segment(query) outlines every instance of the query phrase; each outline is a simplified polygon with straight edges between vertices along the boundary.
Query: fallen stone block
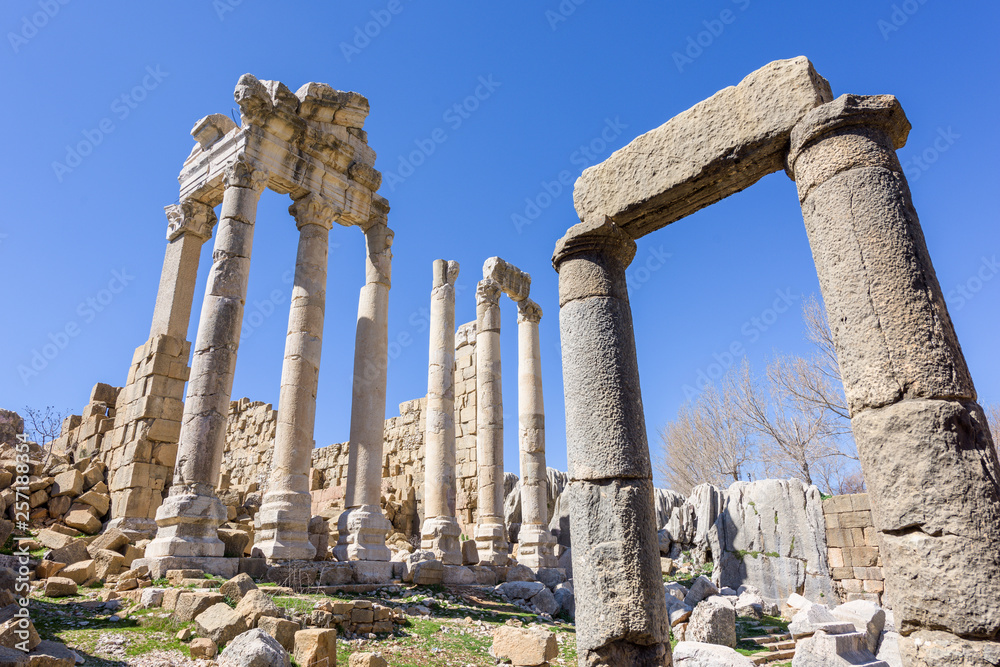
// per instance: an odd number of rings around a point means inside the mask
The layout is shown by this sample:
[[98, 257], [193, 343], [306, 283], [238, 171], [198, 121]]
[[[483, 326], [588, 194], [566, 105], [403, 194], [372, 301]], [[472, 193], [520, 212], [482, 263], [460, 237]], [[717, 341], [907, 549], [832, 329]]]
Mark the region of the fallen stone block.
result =
[[295, 632], [294, 647], [294, 657], [298, 667], [325, 667], [336, 664], [336, 643], [337, 631], [330, 629], [307, 629]]
[[673, 658], [675, 667], [754, 667], [753, 661], [749, 658], [738, 653], [733, 649], [725, 646], [687, 641], [680, 641], [673, 650]]
[[723, 604], [713, 600], [704, 600], [695, 607], [688, 622], [686, 638], [690, 641], [713, 644], [734, 648], [737, 642], [735, 622], [736, 617], [734, 608], [727, 604]]
[[47, 597], [52, 597], [50, 598], [73, 596], [77, 594], [78, 590], [78, 584], [71, 579], [57, 576], [45, 580], [43, 588], [43, 594]]
[[226, 597], [238, 603], [243, 598], [245, 594], [253, 590], [258, 590], [257, 586], [249, 575], [245, 573], [241, 573], [225, 582], [220, 588], [219, 592]]
[[510, 660], [515, 667], [544, 665], [549, 661], [554, 660], [559, 654], [557, 641], [554, 633], [535, 627], [525, 627], [501, 626], [494, 631], [493, 640], [491, 651], [496, 658]]
[[210, 660], [216, 656], [217, 646], [215, 642], [208, 638], [195, 638], [190, 643], [189, 648], [192, 659], [203, 659]]
[[244, 619], [238, 612], [222, 602], [213, 605], [198, 615], [194, 620], [197, 633], [212, 640], [218, 645], [227, 643], [248, 629]]

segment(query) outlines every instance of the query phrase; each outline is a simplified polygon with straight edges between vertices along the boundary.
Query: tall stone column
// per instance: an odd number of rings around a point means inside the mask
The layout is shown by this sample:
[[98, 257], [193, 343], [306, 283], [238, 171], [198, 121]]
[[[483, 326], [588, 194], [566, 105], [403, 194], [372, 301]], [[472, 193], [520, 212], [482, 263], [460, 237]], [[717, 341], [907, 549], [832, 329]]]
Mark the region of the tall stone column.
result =
[[560, 320], [570, 483], [565, 492], [569, 494], [573, 568], [577, 605], [577, 637], [580, 665], [607, 665], [662, 666], [671, 664], [666, 604], [661, 576], [651, 468], [640, 389], [638, 368], [625, 271], [637, 251], [633, 240], [609, 220], [598, 223], [585, 221], [571, 228], [557, 244], [552, 262], [559, 274]]
[[215, 494], [224, 446], [232, 384], [246, 294], [256, 210], [260, 196], [267, 183], [267, 173], [242, 157], [226, 169], [224, 195], [218, 232], [201, 315], [182, 420], [178, 452], [172, 488], [156, 514], [157, 536], [146, 548], [146, 559], [180, 558], [201, 559], [223, 556], [224, 546], [217, 536], [217, 528], [226, 518], [226, 510]]
[[506, 565], [509, 558], [509, 547], [503, 513], [504, 492], [503, 477], [503, 417], [500, 346], [500, 313], [499, 300], [502, 293], [500, 285], [493, 280], [483, 279], [477, 286], [476, 374], [477, 380], [477, 430], [476, 434], [478, 477], [478, 519], [474, 534], [481, 562], [496, 565]]
[[210, 236], [217, 221], [212, 206], [189, 198], [181, 203], [164, 207], [168, 222], [166, 252], [148, 341], [136, 350], [125, 387], [119, 398], [113, 429], [103, 440], [102, 457], [112, 472], [109, 480], [112, 519], [108, 525], [126, 533], [133, 539], [152, 538], [156, 531], [154, 517], [173, 472], [176, 456], [190, 348], [186, 339], [202, 245]]
[[288, 210], [295, 218], [300, 232], [280, 391], [276, 432], [270, 479], [260, 510], [260, 539], [256, 546], [270, 560], [313, 559], [317, 548], [309, 541], [308, 528], [312, 514], [309, 475], [314, 439], [317, 388], [321, 354], [326, 294], [329, 234], [336, 211], [317, 196], [311, 194], [294, 202]]
[[545, 452], [545, 424], [542, 389], [539, 325], [543, 310], [529, 298], [518, 302], [518, 398], [519, 444], [521, 479], [520, 495], [522, 512], [522, 520], [519, 533], [518, 562], [534, 569], [556, 567], [557, 563], [554, 553], [555, 540], [548, 528], [548, 485]]
[[443, 564], [462, 565], [462, 553], [459, 541], [461, 530], [456, 519], [455, 467], [456, 463], [454, 370], [455, 362], [455, 284], [459, 271], [459, 264], [453, 261], [435, 260], [433, 264], [433, 284], [430, 309], [430, 339], [427, 404], [425, 411], [425, 462], [424, 519], [421, 529], [421, 548], [432, 551]]
[[384, 539], [392, 526], [384, 516], [380, 506], [387, 371], [388, 321], [388, 297], [391, 275], [391, 247], [393, 234], [383, 219], [373, 222], [365, 231], [367, 251], [366, 284], [361, 290], [356, 333], [347, 487], [345, 501], [345, 510], [338, 519], [339, 537], [335, 552], [339, 560], [388, 561], [391, 555]]
[[[885, 570], [886, 592], [903, 635], [934, 629], [966, 638], [997, 638], [1000, 633], [1000, 469], [990, 433], [939, 286], [896, 150], [904, 145], [910, 126], [895, 97], [845, 95], [810, 112], [793, 130], [787, 171], [795, 179], [837, 353], [856, 440], [867, 483]], [[933, 657], [920, 657], [910, 636], [911, 665], [938, 664]]]

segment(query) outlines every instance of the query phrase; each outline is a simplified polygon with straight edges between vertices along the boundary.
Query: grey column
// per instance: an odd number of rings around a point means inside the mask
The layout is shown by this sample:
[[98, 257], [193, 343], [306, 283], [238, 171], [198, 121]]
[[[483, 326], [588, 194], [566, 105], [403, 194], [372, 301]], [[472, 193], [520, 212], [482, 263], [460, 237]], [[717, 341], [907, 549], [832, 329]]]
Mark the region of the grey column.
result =
[[432, 551], [441, 562], [452, 565], [462, 565], [462, 553], [459, 541], [461, 530], [456, 519], [455, 464], [456, 460], [454, 407], [455, 325], [455, 284], [459, 271], [459, 263], [436, 259], [433, 264], [433, 283], [430, 308], [430, 334], [427, 401], [425, 416], [424, 520], [421, 529], [421, 549]]
[[671, 665], [666, 603], [661, 576], [650, 457], [647, 444], [634, 337], [624, 272], [637, 250], [634, 241], [609, 220], [600, 223], [584, 222], [572, 227], [557, 244], [552, 263], [559, 273], [560, 320], [570, 483], [565, 492], [569, 494], [579, 665]]
[[476, 355], [477, 401], [477, 429], [476, 434], [478, 477], [478, 518], [474, 533], [481, 562], [496, 565], [506, 565], [509, 558], [509, 547], [503, 513], [503, 412], [500, 345], [500, 315], [499, 300], [502, 292], [500, 287], [494, 280], [483, 280], [478, 283], [476, 295], [477, 306]]
[[387, 371], [388, 321], [387, 315], [391, 273], [391, 248], [393, 233], [386, 225], [384, 218], [372, 223], [365, 231], [367, 251], [366, 284], [361, 290], [356, 333], [348, 470], [345, 510], [338, 519], [339, 538], [335, 552], [339, 560], [389, 561], [390, 553], [384, 539], [391, 527], [380, 507]]
[[309, 476], [314, 439], [315, 414], [324, 320], [327, 273], [329, 233], [333, 223], [335, 210], [318, 196], [311, 194], [294, 202], [289, 211], [295, 218], [300, 232], [282, 374], [274, 450], [268, 487], [260, 511], [260, 536], [256, 546], [270, 560], [315, 558], [316, 550], [308, 535], [308, 526], [312, 515]]
[[157, 536], [146, 548], [145, 557], [222, 557], [225, 548], [217, 534], [217, 528], [227, 518], [226, 510], [215, 494], [224, 446], [233, 378], [247, 289], [254, 225], [258, 201], [267, 183], [268, 174], [242, 158], [226, 168], [225, 189], [211, 269], [206, 288], [183, 413], [173, 485], [156, 514]]
[[[845, 95], [810, 112], [793, 130], [787, 169], [795, 179], [837, 353], [881, 548], [887, 591], [902, 634], [941, 629], [965, 638], [997, 638], [1000, 626], [1000, 469], [990, 433], [934, 271], [906, 181], [895, 151], [904, 145], [910, 126], [895, 97]], [[936, 664], [933, 657], [917, 659], [915, 645], [911, 640], [912, 665]]]
[[518, 562], [534, 569], [556, 567], [557, 563], [554, 553], [555, 540], [548, 528], [548, 486], [545, 450], [545, 421], [542, 388], [539, 329], [542, 309], [528, 298], [518, 302], [518, 398], [519, 444], [521, 479], [520, 492], [522, 521], [518, 536]]

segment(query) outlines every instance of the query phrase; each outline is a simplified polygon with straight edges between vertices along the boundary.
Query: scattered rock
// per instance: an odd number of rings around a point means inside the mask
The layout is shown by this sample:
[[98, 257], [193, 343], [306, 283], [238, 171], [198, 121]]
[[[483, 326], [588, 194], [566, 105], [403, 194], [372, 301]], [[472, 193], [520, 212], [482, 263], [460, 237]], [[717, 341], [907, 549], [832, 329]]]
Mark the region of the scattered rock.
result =
[[220, 593], [231, 600], [238, 602], [243, 599], [244, 595], [250, 591], [259, 589], [252, 579], [247, 573], [240, 573], [223, 584], [220, 588]]
[[211, 659], [215, 657], [217, 650], [217, 645], [213, 640], [206, 638], [197, 638], [192, 640], [189, 647], [192, 659]]
[[722, 604], [713, 600], [706, 600], [699, 603], [691, 614], [687, 630], [686, 638], [690, 641], [714, 644], [734, 648], [737, 642], [735, 624], [736, 617], [734, 608], [727, 604]]
[[725, 646], [687, 641], [680, 641], [673, 650], [673, 658], [675, 667], [753, 667], [754, 663], [748, 658], [738, 653], [733, 649]]
[[[228, 644], [219, 656], [217, 663], [219, 667], [290, 667], [290, 657], [287, 651], [272, 637], [260, 629], [253, 629], [239, 635]], [[300, 662], [300, 667], [306, 667]], [[336, 664], [331, 661], [328, 665]]]
[[46, 579], [44, 585], [43, 592], [46, 597], [63, 597], [76, 595], [78, 590], [78, 586], [76, 582], [71, 579], [56, 576]]
[[197, 633], [202, 636], [210, 638], [217, 644], [225, 644], [248, 629], [244, 619], [238, 612], [222, 602], [213, 605], [198, 615], [194, 620]]
[[295, 632], [294, 645], [294, 657], [298, 667], [323, 667], [336, 664], [336, 643], [337, 631], [330, 629], [307, 629]]

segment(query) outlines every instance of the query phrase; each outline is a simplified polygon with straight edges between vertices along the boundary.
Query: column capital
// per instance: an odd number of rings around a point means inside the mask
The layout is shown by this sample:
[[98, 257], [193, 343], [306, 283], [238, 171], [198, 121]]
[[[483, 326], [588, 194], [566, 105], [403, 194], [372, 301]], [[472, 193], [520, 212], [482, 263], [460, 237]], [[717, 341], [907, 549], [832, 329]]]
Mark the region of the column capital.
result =
[[892, 95], [863, 96], [845, 93], [833, 101], [816, 107], [807, 113], [791, 131], [789, 151], [786, 160], [786, 172], [795, 181], [795, 164], [803, 152], [818, 140], [845, 128], [861, 126], [886, 133], [894, 151], [902, 148], [906, 142], [911, 126], [897, 98]]
[[241, 152], [232, 163], [225, 168], [224, 182], [225, 188], [234, 187], [248, 188], [260, 193], [267, 187], [269, 176], [267, 169]]
[[289, 213], [296, 221], [297, 228], [301, 230], [304, 226], [311, 224], [321, 226], [328, 230], [332, 229], [333, 223], [342, 211], [322, 196], [310, 193], [305, 196], [295, 200], [288, 208]]
[[535, 302], [529, 298], [518, 302], [518, 323], [526, 322], [530, 322], [537, 325], [541, 318], [543, 313], [541, 307]]
[[187, 199], [178, 204], [167, 205], [164, 209], [168, 222], [166, 237], [168, 241], [172, 241], [184, 234], [189, 234], [205, 241], [211, 237], [212, 231], [217, 222], [217, 218], [212, 207], [194, 199]]
[[585, 221], [571, 227], [557, 243], [552, 259], [553, 266], [558, 273], [562, 262], [579, 255], [604, 255], [617, 259], [626, 267], [630, 264], [636, 253], [636, 242], [624, 231], [614, 223], [609, 216], [600, 222]]
[[476, 302], [477, 306], [484, 305], [494, 306], [499, 304], [500, 297], [502, 293], [502, 289], [498, 283], [490, 279], [484, 279], [477, 284], [476, 293]]

